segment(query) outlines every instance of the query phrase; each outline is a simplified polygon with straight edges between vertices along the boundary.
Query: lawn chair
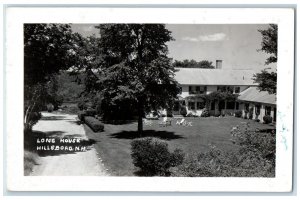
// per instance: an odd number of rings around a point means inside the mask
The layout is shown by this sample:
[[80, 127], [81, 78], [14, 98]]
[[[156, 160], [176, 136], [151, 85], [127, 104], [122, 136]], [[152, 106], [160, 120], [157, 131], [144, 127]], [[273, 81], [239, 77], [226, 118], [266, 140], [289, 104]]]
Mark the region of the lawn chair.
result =
[[152, 121], [151, 120], [143, 119], [143, 123], [146, 125], [151, 126], [152, 125]]
[[189, 122], [185, 120], [182, 125], [185, 126], [192, 126], [192, 121]]
[[166, 117], [165, 116], [161, 122], [159, 122], [160, 127], [161, 126], [169, 126], [167, 125], [171, 126], [171, 120]]
[[183, 125], [183, 124], [185, 121], [184, 117], [183, 119], [179, 120], [177, 120], [176, 124], [179, 125]]

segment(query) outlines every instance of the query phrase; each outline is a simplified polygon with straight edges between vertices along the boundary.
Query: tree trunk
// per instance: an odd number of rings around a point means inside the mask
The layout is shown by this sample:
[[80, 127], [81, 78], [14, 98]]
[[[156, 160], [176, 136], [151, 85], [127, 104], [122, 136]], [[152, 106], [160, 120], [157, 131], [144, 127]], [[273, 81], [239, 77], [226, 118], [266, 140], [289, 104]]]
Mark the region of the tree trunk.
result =
[[142, 136], [143, 132], [143, 117], [144, 113], [143, 108], [143, 104], [140, 100], [138, 103], [138, 133], [140, 137]]

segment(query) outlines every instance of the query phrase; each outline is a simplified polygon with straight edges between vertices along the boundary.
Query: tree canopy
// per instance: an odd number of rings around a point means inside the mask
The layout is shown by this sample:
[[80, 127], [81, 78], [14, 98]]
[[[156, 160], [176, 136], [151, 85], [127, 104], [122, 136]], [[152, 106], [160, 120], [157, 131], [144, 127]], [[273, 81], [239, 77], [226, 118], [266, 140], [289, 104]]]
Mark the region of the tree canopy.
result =
[[102, 105], [107, 112], [112, 111], [117, 114], [121, 115], [120, 110], [125, 107], [136, 110], [139, 118], [138, 124], [138, 129], [141, 134], [142, 130], [142, 118], [147, 111], [171, 107], [173, 102], [179, 91], [178, 85], [174, 78], [174, 74], [175, 70], [171, 63], [171, 59], [167, 57], [168, 49], [166, 43], [172, 40], [171, 32], [167, 30], [163, 24], [102, 24], [96, 27], [100, 30], [100, 42], [101, 46], [100, 50], [101, 58], [101, 64], [98, 65], [96, 73], [95, 68], [91, 71], [90, 78], [96, 74], [97, 78], [94, 88], [101, 92], [103, 99]]
[[38, 83], [43, 83], [49, 80], [52, 74], [57, 72], [62, 69], [67, 69], [74, 64], [72, 59], [74, 55], [74, 44], [75, 46], [73, 35], [70, 26], [66, 24], [24, 24], [24, 71], [25, 85], [34, 85]]
[[183, 68], [203, 68], [212, 69], [216, 67], [214, 66], [213, 66], [212, 62], [207, 60], [203, 60], [199, 62], [196, 61], [192, 59], [193, 60], [188, 60], [186, 59], [182, 61], [175, 60], [173, 64], [174, 67]]
[[265, 63], [265, 64], [276, 63], [277, 61], [277, 42], [278, 26], [275, 24], [270, 24], [268, 29], [264, 30], [257, 30], [261, 33], [262, 37], [261, 47], [260, 51], [262, 51], [268, 54], [271, 54], [269, 58], [268, 57]]
[[[258, 30], [262, 35], [261, 49], [259, 50], [271, 55], [267, 59], [265, 63], [266, 65], [277, 62], [277, 38], [278, 26], [275, 24], [270, 24], [268, 29], [264, 30]], [[261, 91], [267, 91], [271, 94], [276, 94], [277, 92], [277, 72], [269, 72], [266, 70], [262, 70], [261, 73], [256, 73], [254, 76], [254, 81], [259, 84], [258, 87]]]
[[25, 115], [24, 120], [25, 128], [30, 130], [32, 126], [38, 118], [34, 117], [34, 121], [30, 116], [34, 116], [35, 113], [40, 111], [45, 104], [50, 102], [61, 101], [61, 97], [55, 94], [58, 88], [56, 79], [52, 76], [63, 69], [67, 69], [75, 64], [75, 60], [76, 40], [69, 24], [24, 24], [24, 87]]

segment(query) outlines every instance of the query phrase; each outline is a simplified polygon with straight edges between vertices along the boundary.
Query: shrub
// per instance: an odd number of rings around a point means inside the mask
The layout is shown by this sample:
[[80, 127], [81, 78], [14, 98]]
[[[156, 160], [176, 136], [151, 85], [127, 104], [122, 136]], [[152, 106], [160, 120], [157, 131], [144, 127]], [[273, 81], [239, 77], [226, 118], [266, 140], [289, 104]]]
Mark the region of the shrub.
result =
[[270, 160], [266, 159], [260, 151], [248, 149], [247, 152], [243, 147], [240, 151], [234, 152], [226, 152], [219, 149], [211, 145], [208, 152], [187, 156], [182, 164], [175, 168], [172, 172], [172, 176], [191, 177], [275, 177], [275, 167]]
[[235, 117], [239, 117], [238, 118], [242, 117], [242, 111], [240, 110], [236, 111], [235, 112]]
[[86, 116], [95, 116], [97, 113], [98, 112], [94, 109], [88, 108], [85, 112]]
[[147, 138], [138, 139], [131, 141], [131, 155], [133, 160], [133, 164], [137, 167], [139, 167], [142, 173], [147, 176], [153, 176], [157, 175], [161, 176], [165, 176], [169, 175], [169, 168], [174, 167], [182, 163], [184, 158], [184, 154], [183, 154], [182, 150], [176, 149], [173, 153], [169, 152], [168, 148], [168, 144], [164, 141], [159, 139], [154, 139], [150, 137], [145, 137]]
[[89, 116], [85, 116], [84, 118], [84, 122], [95, 132], [103, 131], [104, 129], [104, 124], [102, 123], [98, 120], [93, 117]]
[[187, 156], [182, 164], [175, 169], [172, 173], [173, 176], [192, 177], [215, 177], [232, 176], [233, 172], [231, 171], [233, 170], [231, 165], [230, 158], [231, 155], [221, 151], [214, 146], [210, 145], [209, 150], [208, 152], [191, 155]]
[[249, 129], [249, 122], [243, 127], [238, 126], [234, 127], [231, 132], [232, 136], [232, 142], [239, 146], [238, 150], [226, 152], [219, 149], [209, 144], [209, 148], [208, 152], [187, 156], [183, 163], [172, 170], [172, 176], [209, 177], [275, 177], [275, 166], [276, 136], [267, 132], [256, 132]]
[[267, 124], [272, 123], [273, 120], [271, 116], [267, 115], [266, 114], [263, 118], [264, 123]]
[[204, 108], [201, 114], [201, 117], [209, 117], [210, 116], [209, 111], [205, 108]]
[[180, 108], [180, 113], [182, 116], [186, 116], [187, 114], [186, 108], [183, 106]]

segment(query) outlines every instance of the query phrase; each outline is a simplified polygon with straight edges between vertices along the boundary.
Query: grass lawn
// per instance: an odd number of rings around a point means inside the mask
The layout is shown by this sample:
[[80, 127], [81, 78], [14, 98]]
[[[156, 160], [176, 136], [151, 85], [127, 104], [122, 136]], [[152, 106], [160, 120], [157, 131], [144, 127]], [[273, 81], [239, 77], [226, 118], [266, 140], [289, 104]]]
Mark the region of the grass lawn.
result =
[[[263, 124], [249, 120], [245, 120], [240, 118], [230, 117], [226, 117], [222, 118], [186, 118], [188, 121], [192, 121], [192, 126], [188, 126], [188, 127], [176, 125], [176, 119], [173, 119], [172, 126], [160, 127], [158, 124], [160, 120], [153, 120], [151, 126], [144, 125], [144, 137], [149, 136], [155, 137], [166, 140], [169, 146], [170, 150], [174, 150], [176, 147], [182, 149], [186, 154], [190, 154], [204, 152], [208, 150], [208, 145], [211, 144], [225, 151], [233, 150], [237, 150], [238, 146], [233, 144], [230, 140], [231, 136], [230, 131], [232, 127], [246, 122], [250, 122], [250, 129], [265, 129], [274, 128], [274, 126]], [[88, 137], [96, 141], [95, 147], [102, 159], [105, 166], [109, 170], [110, 174], [117, 176], [133, 176], [135, 171], [137, 171], [132, 163], [130, 145], [132, 140], [139, 137], [137, 133], [137, 123], [131, 123], [129, 124], [117, 125], [105, 124], [104, 132], [94, 133], [90, 128], [85, 125], [85, 130]]]

